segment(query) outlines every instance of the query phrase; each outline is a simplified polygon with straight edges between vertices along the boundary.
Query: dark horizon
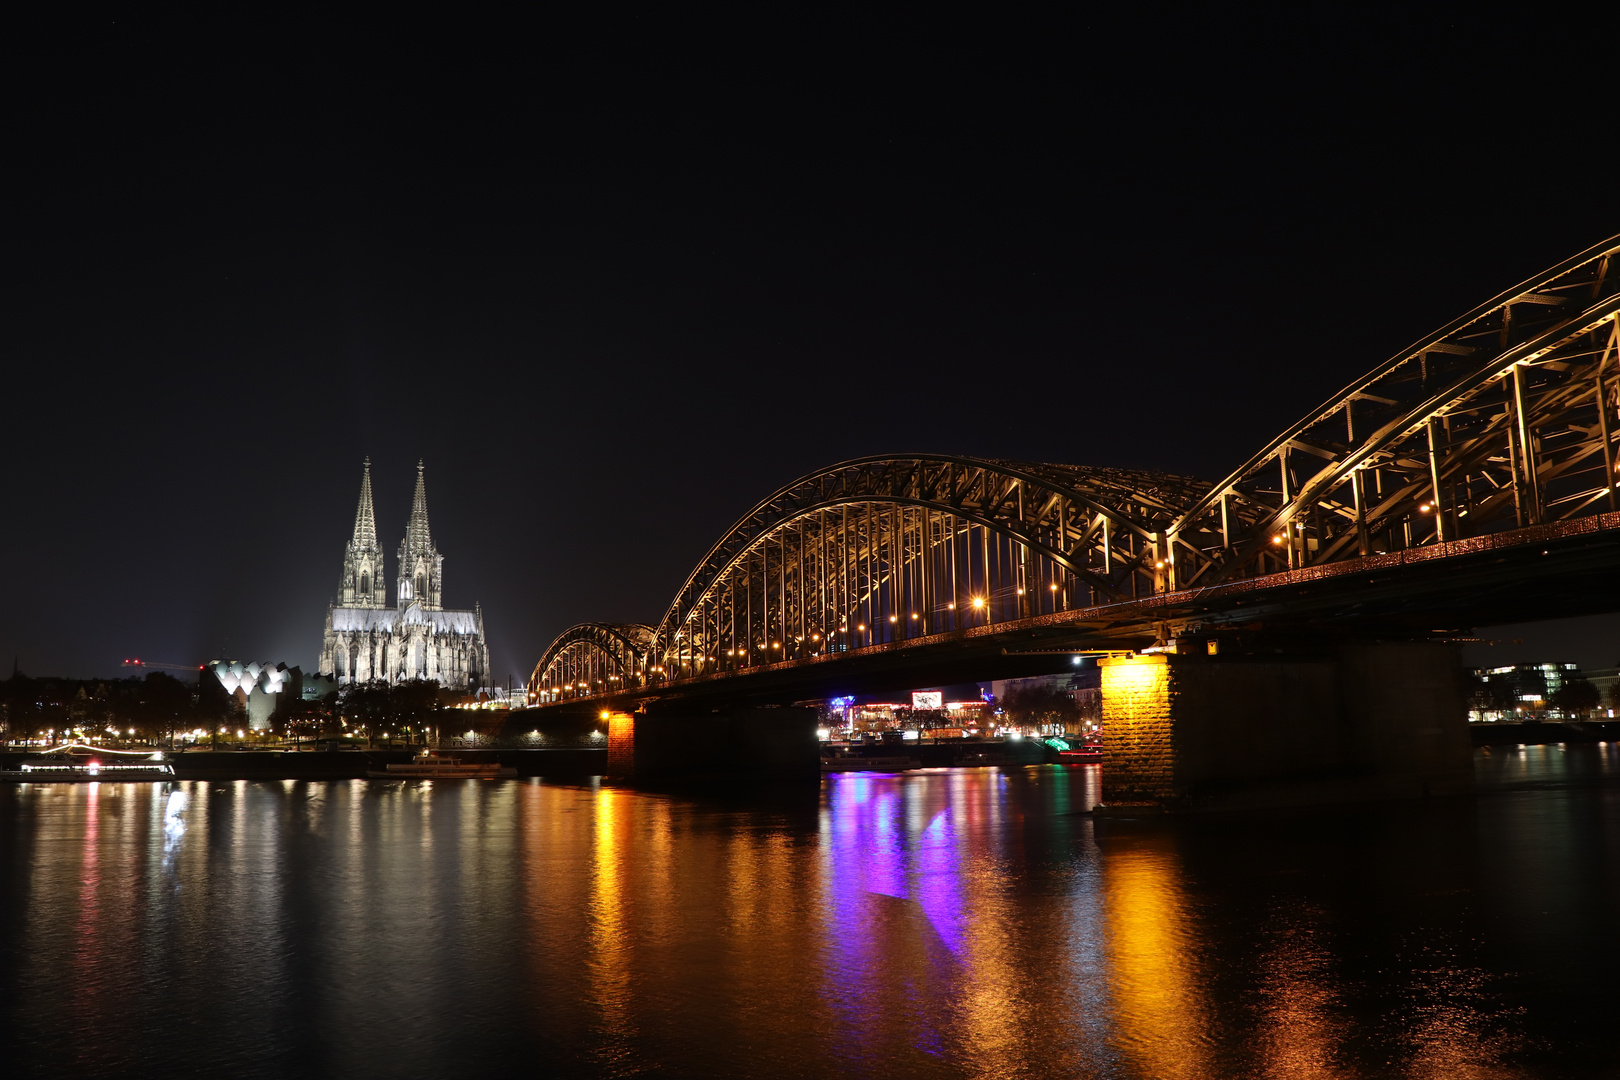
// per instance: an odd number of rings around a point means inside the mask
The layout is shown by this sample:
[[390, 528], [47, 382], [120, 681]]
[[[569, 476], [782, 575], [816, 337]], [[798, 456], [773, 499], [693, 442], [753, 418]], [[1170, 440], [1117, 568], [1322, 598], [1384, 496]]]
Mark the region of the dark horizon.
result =
[[[270, 28], [125, 15], [42, 36], [20, 70], [32, 88], [13, 145], [21, 189], [7, 288], [9, 522], [0, 549], [14, 580], [0, 615], [0, 654], [31, 674], [118, 676], [123, 657], [184, 664], [223, 655], [313, 666], [368, 454], [390, 586], [419, 458], [451, 608], [484, 607], [496, 681], [525, 677], [551, 638], [575, 621], [654, 621], [707, 548], [759, 499], [801, 474], [856, 455], [915, 451], [1161, 469], [1217, 480], [1314, 406], [1427, 331], [1620, 229], [1588, 118], [1522, 89], [1541, 78], [1572, 102], [1604, 100], [1600, 43], [1539, 43], [1513, 27], [1466, 26], [1444, 14], [1279, 15], [1141, 14], [1118, 22], [845, 24], [833, 18], [786, 43], [765, 29], [655, 24], [446, 27], [442, 36], [352, 22]], [[1522, 655], [1608, 666], [1620, 655], [1620, 615], [1527, 631]]]

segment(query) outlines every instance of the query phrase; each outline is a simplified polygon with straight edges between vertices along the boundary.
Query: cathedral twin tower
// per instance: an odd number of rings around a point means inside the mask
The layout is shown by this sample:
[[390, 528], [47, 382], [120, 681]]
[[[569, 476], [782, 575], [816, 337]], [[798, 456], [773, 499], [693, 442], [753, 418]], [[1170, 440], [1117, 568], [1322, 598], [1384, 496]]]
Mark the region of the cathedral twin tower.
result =
[[415, 495], [406, 534], [399, 547], [395, 608], [388, 608], [383, 550], [378, 544], [368, 458], [365, 464], [353, 536], [347, 547], [338, 601], [329, 607], [319, 668], [343, 685], [376, 681], [392, 685], [415, 679], [435, 680], [448, 689], [475, 690], [485, 685], [490, 667], [481, 611], [446, 610], [442, 603], [443, 558], [432, 544], [426, 505], [424, 467], [419, 461]]

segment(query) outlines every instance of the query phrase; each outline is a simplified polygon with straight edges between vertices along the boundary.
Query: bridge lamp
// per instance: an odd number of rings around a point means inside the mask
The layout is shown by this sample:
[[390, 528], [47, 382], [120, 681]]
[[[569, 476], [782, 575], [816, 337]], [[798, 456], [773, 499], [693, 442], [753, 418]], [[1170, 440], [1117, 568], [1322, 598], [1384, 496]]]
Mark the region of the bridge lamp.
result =
[[910, 617], [912, 620], [916, 620], [920, 617], [916, 612], [911, 613]]
[[815, 633], [817, 634], [812, 634], [812, 641], [819, 641], [820, 637], [819, 633]]
[[1058, 590], [1059, 586], [1055, 583], [1049, 584], [1049, 589], [1054, 592]]
[[1422, 513], [1428, 513], [1432, 510], [1430, 504], [1425, 503], [1420, 505], [1418, 509]]
[[984, 599], [981, 597], [974, 597], [971, 602], [974, 609], [979, 609], [984, 607]]
[[1021, 587], [1017, 589], [1017, 595], [1025, 595], [1025, 589]]
[[865, 632], [866, 628], [865, 624], [859, 624], [857, 628], [858, 632]]
[[955, 606], [954, 601], [948, 603], [948, 609], [954, 610]]
[[897, 615], [891, 615], [888, 620], [892, 623], [897, 622]]
[[1284, 538], [1281, 534], [1273, 537], [1271, 542], [1274, 544], [1281, 544], [1284, 542]]

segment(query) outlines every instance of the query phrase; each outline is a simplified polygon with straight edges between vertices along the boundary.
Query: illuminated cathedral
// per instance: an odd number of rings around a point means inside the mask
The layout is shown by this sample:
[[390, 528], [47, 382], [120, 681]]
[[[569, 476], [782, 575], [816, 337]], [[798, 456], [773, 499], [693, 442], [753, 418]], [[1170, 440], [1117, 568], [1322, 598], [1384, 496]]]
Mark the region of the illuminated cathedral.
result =
[[414, 500], [404, 539], [399, 547], [395, 606], [388, 607], [384, 555], [378, 542], [367, 457], [352, 540], [347, 545], [338, 598], [329, 607], [318, 670], [334, 677], [340, 686], [370, 682], [394, 684], [416, 679], [434, 680], [446, 688], [473, 691], [485, 686], [490, 665], [481, 610], [450, 610], [443, 607], [443, 559], [432, 543], [426, 504], [424, 465], [419, 461]]

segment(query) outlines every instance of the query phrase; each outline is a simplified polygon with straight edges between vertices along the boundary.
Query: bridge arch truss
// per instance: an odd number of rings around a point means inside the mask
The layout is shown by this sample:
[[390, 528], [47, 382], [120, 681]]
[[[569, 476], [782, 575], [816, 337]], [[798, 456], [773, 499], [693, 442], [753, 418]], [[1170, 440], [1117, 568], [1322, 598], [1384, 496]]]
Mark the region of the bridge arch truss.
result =
[[528, 688], [531, 702], [538, 704], [596, 696], [646, 684], [648, 660], [653, 634], [652, 628], [641, 624], [581, 623], [567, 629], [552, 642], [532, 673]]
[[[657, 681], [675, 680], [962, 630], [1162, 591], [1174, 584], [1176, 543], [1166, 530], [1178, 512], [1204, 492], [1208, 483], [1163, 473], [932, 455], [854, 459], [802, 478], [761, 502], [726, 533], [693, 571], [655, 630], [650, 676]], [[1183, 539], [1180, 558], [1193, 562], [1199, 553]]]
[[1325, 402], [1193, 503], [1172, 527], [1176, 536], [1221, 537], [1181, 584], [1209, 584], [1555, 522], [1615, 509], [1616, 393], [1620, 378], [1620, 238], [1613, 238], [1507, 291], [1411, 346]]

